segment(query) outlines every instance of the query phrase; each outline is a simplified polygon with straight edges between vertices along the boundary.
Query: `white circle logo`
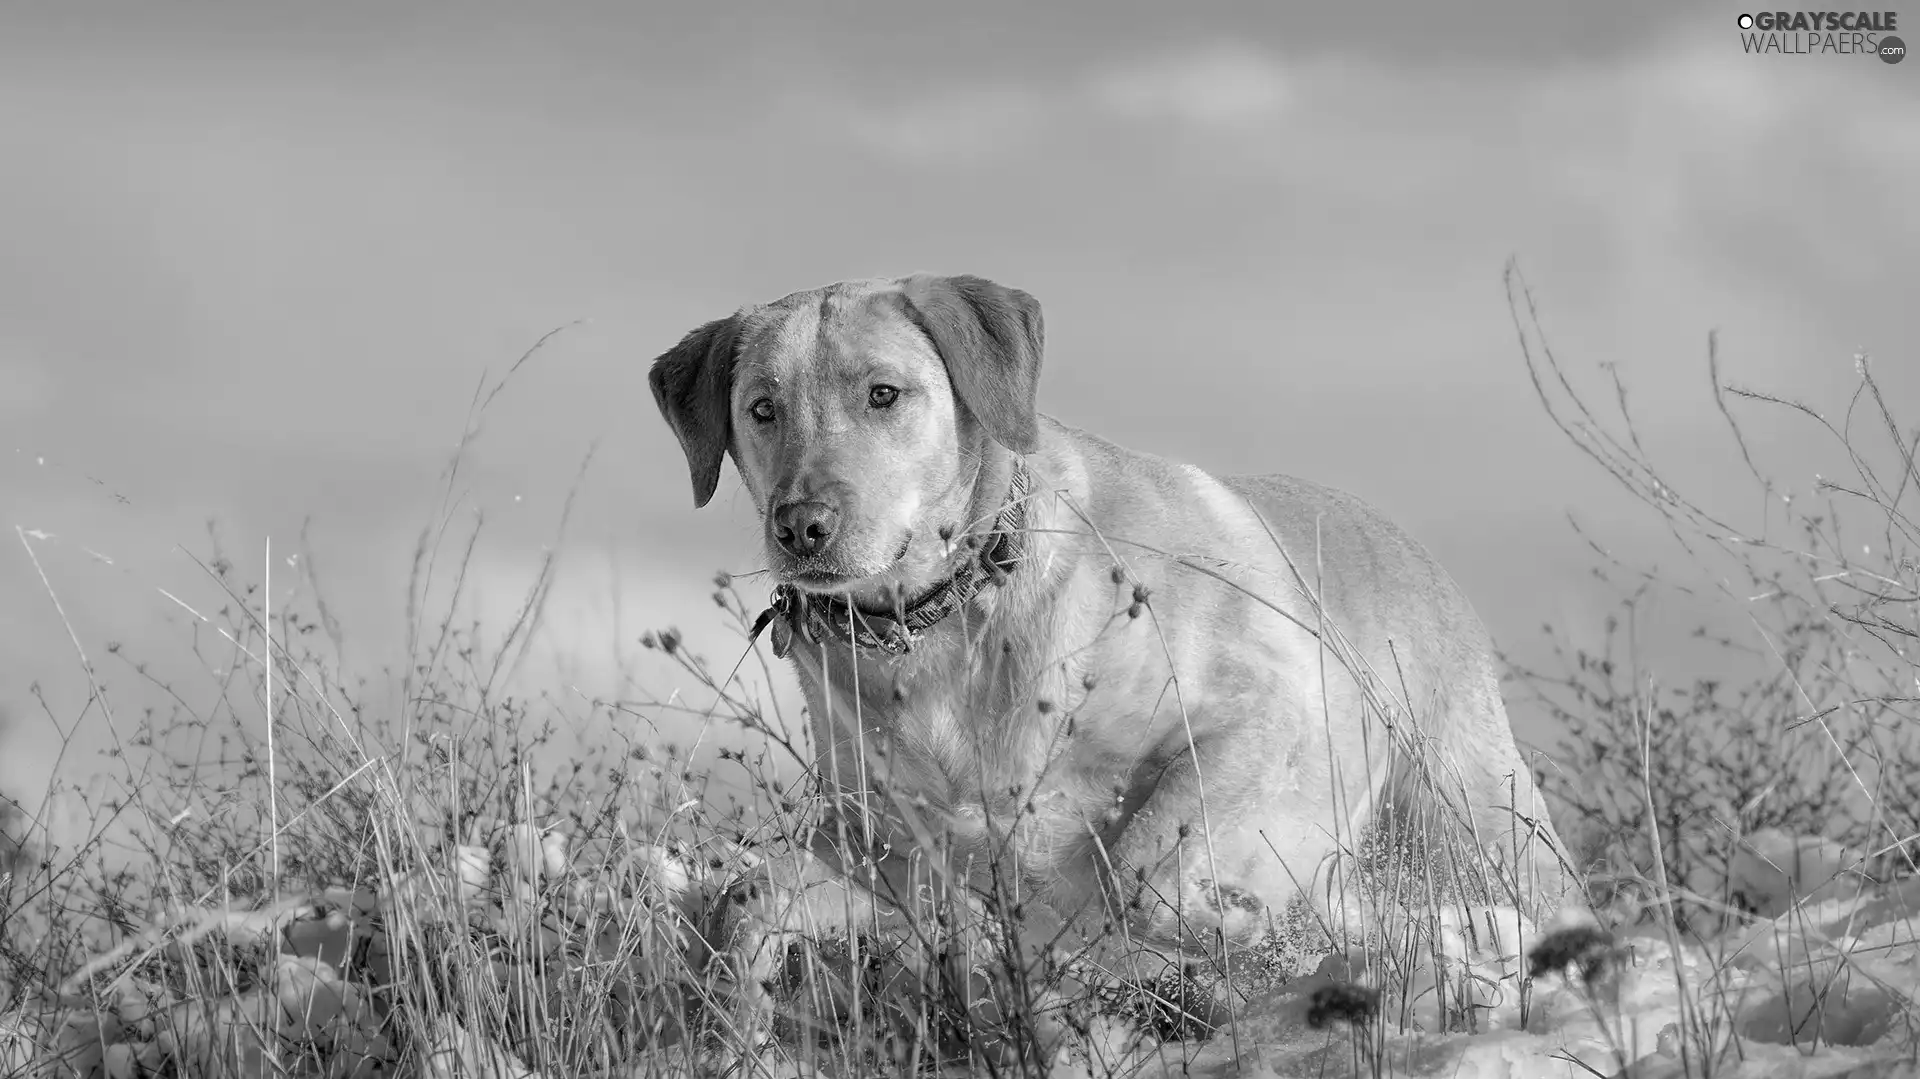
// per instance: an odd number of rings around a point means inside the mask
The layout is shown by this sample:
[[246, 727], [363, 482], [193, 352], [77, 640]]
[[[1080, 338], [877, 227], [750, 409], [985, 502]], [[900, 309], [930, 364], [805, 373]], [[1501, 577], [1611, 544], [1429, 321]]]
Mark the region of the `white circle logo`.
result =
[[1754, 24], [1754, 19], [1752, 15], [1748, 14], [1741, 14], [1737, 20], [1739, 28], [1744, 30], [1751, 29]]

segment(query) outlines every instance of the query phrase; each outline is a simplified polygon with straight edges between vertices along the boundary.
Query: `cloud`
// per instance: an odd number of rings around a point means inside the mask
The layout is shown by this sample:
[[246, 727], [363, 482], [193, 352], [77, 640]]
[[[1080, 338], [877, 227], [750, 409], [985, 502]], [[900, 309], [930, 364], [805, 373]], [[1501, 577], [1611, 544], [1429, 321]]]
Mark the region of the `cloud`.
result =
[[[1910, 174], [1920, 163], [1912, 96], [1888, 91], [1882, 65], [1750, 57], [1719, 35], [1702, 31], [1632, 60], [1507, 70], [1407, 68], [1353, 56], [1322, 54], [1286, 58], [1244, 43], [1224, 43], [1115, 60], [1053, 75], [975, 87], [952, 85], [877, 107], [849, 96], [817, 102], [823, 113], [842, 117], [842, 134], [861, 148], [903, 164], [937, 167], [1009, 156], [1064, 139], [1103, 142], [1153, 166], [1201, 165], [1220, 179], [1267, 177], [1358, 193], [1395, 196], [1448, 184], [1509, 185], [1534, 199], [1626, 197], [1647, 210], [1686, 192], [1691, 172], [1710, 167], [1723, 184], [1738, 174], [1746, 198], [1790, 198], [1811, 154], [1853, 155], [1885, 175]], [[1910, 209], [1889, 192], [1884, 212], [1905, 218]]]
[[[693, 571], [668, 558], [634, 557], [634, 545], [572, 541], [556, 553], [544, 591], [536, 634], [515, 639], [514, 655], [525, 654], [510, 675], [503, 671], [500, 690], [531, 694], [560, 685], [584, 699], [629, 697], [638, 685], [658, 685], [663, 672], [673, 681], [691, 680], [676, 664], [639, 646], [643, 635], [671, 629], [681, 634], [689, 649], [720, 665], [719, 675], [742, 657], [744, 640], [732, 617], [716, 609], [711, 568]], [[465, 560], [455, 624], [485, 627], [480, 652], [494, 656], [535, 593], [547, 549], [501, 544], [476, 548]], [[736, 588], [747, 604], [763, 603], [767, 589], [754, 578], [739, 578]], [[446, 594], [438, 590], [425, 604], [434, 620], [444, 617]], [[752, 688], [762, 681], [756, 664], [735, 673]]]
[[1877, 254], [1894, 250], [1885, 237], [1920, 228], [1907, 193], [1920, 184], [1920, 112], [1888, 92], [1880, 65], [1749, 57], [1707, 36], [1633, 64], [1568, 74], [1542, 82], [1518, 115], [1530, 137], [1512, 158], [1527, 168], [1529, 183], [1603, 209], [1621, 236], [1660, 247], [1686, 246], [1702, 256], [1702, 268], [1730, 283], [1754, 280], [1755, 273], [1803, 275], [1809, 263], [1821, 267], [1814, 277], [1838, 284], [1866, 284], [1881, 269]]
[[1280, 120], [1295, 101], [1294, 86], [1283, 68], [1272, 56], [1243, 45], [1223, 45], [1154, 59], [1136, 66], [1095, 73], [1086, 79], [1084, 95], [1092, 104], [1120, 118], [1135, 120], [1176, 122], [1206, 129], [1239, 130]]
[[[1912, 91], [1889, 84], [1884, 64], [1843, 59], [1754, 57], [1705, 27], [1631, 57], [1539, 67], [1408, 67], [1336, 52], [1285, 56], [1247, 44], [1220, 44], [1115, 60], [998, 87], [982, 98], [948, 87], [923, 110], [910, 105], [912, 146], [941, 146], [977, 160], [1045, 148], [1055, 183], [1085, 167], [1094, 183], [1115, 160], [1184, 189], [1232, 191], [1333, 216], [1366, 214], [1410, 228], [1442, 229], [1509, 252], [1590, 249], [1608, 266], [1663, 263], [1728, 301], [1749, 289], [1793, 288], [1809, 265], [1834, 289], [1870, 289], [1889, 273], [1898, 238], [1920, 230], [1920, 212], [1907, 196], [1920, 182], [1920, 116]], [[1301, 219], [1288, 235], [1297, 243], [1321, 239], [1325, 226]]]
[[841, 133], [855, 144], [881, 156], [916, 165], [944, 167], [1010, 152], [1039, 135], [1053, 119], [1055, 104], [1034, 87], [1008, 86], [949, 89], [914, 100], [880, 104], [850, 98], [824, 102], [825, 114], [841, 116]]
[[838, 117], [841, 136], [864, 150], [906, 165], [940, 167], [1001, 157], [1030, 148], [1038, 140], [1086, 126], [1092, 120], [1114, 120], [1126, 124], [1170, 124], [1208, 132], [1243, 133], [1280, 121], [1295, 101], [1294, 88], [1281, 64], [1272, 55], [1245, 45], [1226, 43], [1087, 69], [1061, 79], [1012, 81], [976, 86], [948, 86], [914, 97], [879, 104], [849, 90], [826, 93], [789, 108], [804, 109], [810, 123], [822, 115]]
[[0, 356], [0, 416], [26, 417], [39, 413], [51, 405], [54, 394], [51, 377], [37, 364], [16, 357]]

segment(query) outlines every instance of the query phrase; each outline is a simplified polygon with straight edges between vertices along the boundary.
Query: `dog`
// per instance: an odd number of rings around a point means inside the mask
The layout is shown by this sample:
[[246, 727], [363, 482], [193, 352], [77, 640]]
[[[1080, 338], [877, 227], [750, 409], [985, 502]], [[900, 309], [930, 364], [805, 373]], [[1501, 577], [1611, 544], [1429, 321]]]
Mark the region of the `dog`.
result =
[[768, 929], [826, 928], [902, 914], [922, 863], [961, 880], [984, 880], [984, 864], [1061, 926], [1095, 926], [1167, 956], [1251, 948], [1293, 904], [1330, 910], [1338, 865], [1379, 812], [1410, 803], [1457, 824], [1504, 874], [1510, 902], [1537, 920], [1578, 899], [1562, 847], [1507, 723], [1489, 635], [1452, 579], [1417, 542], [1355, 496], [1286, 475], [1220, 476], [1120, 446], [1036, 411], [1045, 340], [1041, 307], [1031, 294], [977, 276], [916, 275], [834, 283], [704, 323], [651, 363], [649, 388], [687, 458], [696, 509], [709, 503], [730, 457], [758, 514], [775, 597], [756, 627], [795, 668], [807, 706], [821, 790], [862, 809], [829, 815], [807, 848], [762, 867], [755, 886], [733, 892], [747, 920]]

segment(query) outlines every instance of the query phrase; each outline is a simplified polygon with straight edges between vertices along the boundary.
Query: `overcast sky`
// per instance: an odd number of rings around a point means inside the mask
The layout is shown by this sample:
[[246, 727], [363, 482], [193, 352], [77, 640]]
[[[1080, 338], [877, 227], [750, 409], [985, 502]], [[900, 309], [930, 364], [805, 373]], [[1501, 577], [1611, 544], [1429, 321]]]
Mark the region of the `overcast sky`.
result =
[[[1576, 510], [1628, 554], [1655, 554], [1659, 531], [1557, 433], [1534, 400], [1502, 295], [1503, 261], [1521, 258], [1561, 356], [1579, 369], [1618, 365], [1654, 455], [1734, 517], [1751, 501], [1706, 389], [1704, 335], [1718, 327], [1728, 377], [1838, 407], [1851, 387], [1855, 350], [1873, 351], [1891, 392], [1919, 405], [1920, 63], [1741, 53], [1732, 4], [994, 2], [958, 4], [324, 4], [13, 4], [0, 37], [0, 495], [9, 552], [0, 559], [0, 708], [12, 714], [0, 782], [41, 781], [55, 741], [27, 689], [37, 679], [64, 723], [85, 698], [71, 642], [13, 528], [25, 529], [83, 646], [131, 702], [141, 693], [106, 643], [171, 671], [190, 671], [188, 616], [158, 590], [206, 608], [218, 601], [192, 561], [215, 518], [242, 567], [294, 550], [302, 521], [360, 663], [396, 661], [411, 550], [482, 372], [498, 375], [542, 333], [575, 320], [496, 402], [462, 488], [490, 517], [473, 582], [501, 610], [522, 592], [589, 446], [599, 447], [581, 491], [536, 682], [608, 692], [640, 629], [672, 623], [730, 663], [707, 583], [714, 570], [756, 567], [752, 513], [730, 471], [714, 504], [696, 513], [680, 457], [643, 384], [647, 362], [699, 321], [835, 279], [928, 270], [978, 273], [1033, 292], [1048, 318], [1042, 409], [1128, 444], [1224, 471], [1291, 471], [1359, 492], [1408, 525], [1453, 570], [1505, 648], [1535, 658], [1543, 621], [1596, 629], [1606, 605], [1564, 514]], [[1809, 483], [1820, 459], [1800, 427], [1755, 416], [1759, 453], [1792, 482]]]

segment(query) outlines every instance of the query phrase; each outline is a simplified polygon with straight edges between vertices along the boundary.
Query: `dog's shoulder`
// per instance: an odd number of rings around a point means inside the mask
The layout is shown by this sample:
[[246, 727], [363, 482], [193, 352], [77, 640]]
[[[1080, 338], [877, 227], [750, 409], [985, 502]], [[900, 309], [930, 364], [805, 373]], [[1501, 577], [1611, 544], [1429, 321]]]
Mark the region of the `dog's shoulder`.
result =
[[1419, 609], [1435, 627], [1479, 642], [1485, 631], [1459, 584], [1423, 543], [1374, 504], [1346, 490], [1287, 474], [1224, 476], [1220, 482], [1247, 500], [1304, 572], [1322, 572], [1341, 581], [1345, 587], [1367, 594], [1384, 608], [1409, 614]]
[[1339, 534], [1368, 537], [1385, 546], [1418, 549], [1422, 545], [1371, 502], [1347, 490], [1288, 474], [1271, 473], [1252, 475], [1223, 475], [1218, 481], [1242, 497], [1277, 528], [1296, 535], [1312, 535], [1316, 528], [1324, 534], [1330, 529]]
[[1144, 507], [1142, 499], [1162, 499], [1228, 519], [1212, 523], [1243, 527], [1249, 509], [1289, 543], [1319, 533], [1342, 543], [1375, 540], [1387, 547], [1423, 553], [1419, 544], [1373, 504], [1348, 491], [1288, 474], [1223, 474], [1125, 446], [1100, 435], [1043, 415], [1043, 425], [1055, 445], [1069, 448], [1063, 463], [1097, 489], [1094, 497], [1103, 495], [1136, 510]]
[[1232, 557], [1252, 557], [1251, 552], [1283, 553], [1301, 572], [1321, 572], [1360, 592], [1381, 592], [1384, 602], [1425, 603], [1451, 621], [1470, 610], [1456, 583], [1426, 547], [1375, 504], [1347, 490], [1289, 474], [1220, 474], [1130, 448], [1095, 434], [1043, 416], [1049, 442], [1067, 451], [1055, 457], [1087, 487], [1087, 505], [1100, 525], [1166, 542], [1184, 542], [1201, 536]]

